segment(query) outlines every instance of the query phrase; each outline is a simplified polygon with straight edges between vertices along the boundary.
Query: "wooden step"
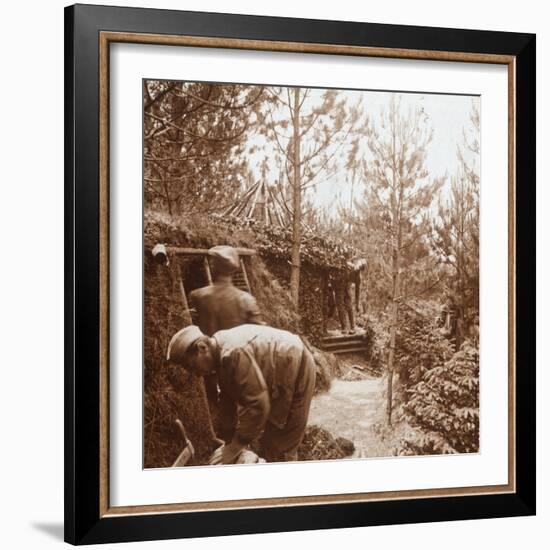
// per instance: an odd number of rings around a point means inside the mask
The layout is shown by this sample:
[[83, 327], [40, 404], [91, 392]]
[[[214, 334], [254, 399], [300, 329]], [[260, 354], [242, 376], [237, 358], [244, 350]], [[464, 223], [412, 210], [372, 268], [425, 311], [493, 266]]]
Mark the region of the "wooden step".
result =
[[366, 348], [366, 342], [345, 342], [343, 343], [339, 343], [321, 344], [322, 349], [329, 351], [338, 349], [351, 348], [351, 347], [356, 348]]
[[323, 337], [321, 341], [324, 344], [337, 343], [353, 341], [362, 341], [366, 338], [364, 333], [355, 333], [355, 334]]
[[320, 347], [325, 351], [336, 354], [357, 353], [365, 352], [367, 348], [366, 338], [364, 333], [356, 333], [358, 334], [331, 336], [327, 336], [322, 339]]
[[339, 349], [323, 350], [334, 354], [335, 355], [343, 355], [347, 353], [366, 353], [367, 350], [366, 350], [364, 346], [360, 346], [362, 347], [346, 348]]

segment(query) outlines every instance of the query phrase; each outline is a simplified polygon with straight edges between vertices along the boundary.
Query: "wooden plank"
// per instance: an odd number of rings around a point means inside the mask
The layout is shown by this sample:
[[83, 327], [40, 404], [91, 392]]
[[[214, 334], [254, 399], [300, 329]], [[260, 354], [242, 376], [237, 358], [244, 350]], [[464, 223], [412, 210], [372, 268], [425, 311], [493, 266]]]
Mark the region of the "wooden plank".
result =
[[324, 344], [349, 342], [352, 341], [361, 342], [366, 340], [365, 336], [362, 332], [361, 334], [356, 334], [336, 336], [329, 336], [322, 338], [321, 342]]
[[259, 180], [257, 189], [253, 196], [250, 208], [247, 215], [245, 215], [245, 219], [249, 219], [254, 217], [254, 213], [258, 198], [259, 194], [261, 190], [261, 180], [260, 182]]
[[265, 186], [265, 181], [264, 183], [264, 187], [262, 191], [263, 199], [263, 213], [264, 223], [268, 224], [269, 223], [268, 216], [268, 202], [267, 204], [268, 199], [267, 192]]
[[350, 347], [350, 348], [328, 349], [321, 348], [323, 351], [338, 355], [350, 353], [365, 353], [367, 348], [363, 347]]
[[364, 344], [355, 343], [351, 343], [336, 345], [322, 345], [321, 348], [322, 349], [326, 351], [342, 350], [347, 349], [352, 349], [350, 348], [357, 349], [355, 348], [363, 349], [367, 349], [367, 346]]
[[257, 183], [253, 184], [237, 202], [234, 208], [232, 209], [231, 214], [236, 217], [240, 217], [243, 211], [247, 206], [249, 204], [250, 198], [255, 191]]

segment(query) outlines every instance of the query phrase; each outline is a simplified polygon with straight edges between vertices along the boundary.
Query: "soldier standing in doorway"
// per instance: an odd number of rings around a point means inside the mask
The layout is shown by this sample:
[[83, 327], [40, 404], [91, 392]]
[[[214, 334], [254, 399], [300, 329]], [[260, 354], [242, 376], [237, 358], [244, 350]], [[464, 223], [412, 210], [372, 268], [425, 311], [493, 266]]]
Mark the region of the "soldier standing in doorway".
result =
[[331, 280], [331, 285], [334, 291], [335, 302], [342, 333], [353, 334], [355, 331], [355, 321], [354, 310], [352, 300], [351, 287], [351, 283], [349, 279], [349, 274], [347, 270], [342, 270]]
[[[354, 262], [348, 262], [347, 268], [338, 272], [338, 274], [332, 277], [330, 283], [334, 291], [336, 306], [341, 327], [342, 333], [355, 334], [355, 311], [359, 313], [361, 278], [361, 273], [366, 267], [366, 262], [363, 258]], [[353, 303], [352, 288], [353, 284], [355, 288], [355, 308]]]

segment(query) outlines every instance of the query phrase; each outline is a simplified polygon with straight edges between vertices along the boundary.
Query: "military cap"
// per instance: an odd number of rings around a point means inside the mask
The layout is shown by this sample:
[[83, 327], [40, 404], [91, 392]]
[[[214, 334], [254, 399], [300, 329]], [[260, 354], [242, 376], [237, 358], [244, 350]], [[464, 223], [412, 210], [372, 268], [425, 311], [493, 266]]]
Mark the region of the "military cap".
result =
[[234, 247], [223, 245], [211, 247], [208, 252], [210, 257], [212, 258], [215, 270], [223, 274], [231, 274], [239, 269], [239, 256], [237, 251]]
[[167, 360], [178, 363], [182, 362], [187, 351], [194, 342], [204, 334], [202, 332], [197, 325], [190, 325], [178, 331], [172, 338], [167, 349]]

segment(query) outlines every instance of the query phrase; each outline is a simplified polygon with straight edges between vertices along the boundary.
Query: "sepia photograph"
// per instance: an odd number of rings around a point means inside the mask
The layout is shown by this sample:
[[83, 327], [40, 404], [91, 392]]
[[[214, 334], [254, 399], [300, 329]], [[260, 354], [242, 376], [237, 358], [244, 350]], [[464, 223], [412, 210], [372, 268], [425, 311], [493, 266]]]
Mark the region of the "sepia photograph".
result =
[[464, 454], [480, 452], [479, 359], [479, 290], [480, 96], [426, 93], [420, 91], [341, 89], [191, 81], [143, 79], [143, 465], [145, 469]]
[[536, 336], [536, 35], [507, 29], [445, 28], [422, 12], [397, 24], [345, 20], [171, 9], [78, 5], [65, 8], [64, 369], [65, 540], [75, 545], [317, 530], [531, 516], [536, 514]]

